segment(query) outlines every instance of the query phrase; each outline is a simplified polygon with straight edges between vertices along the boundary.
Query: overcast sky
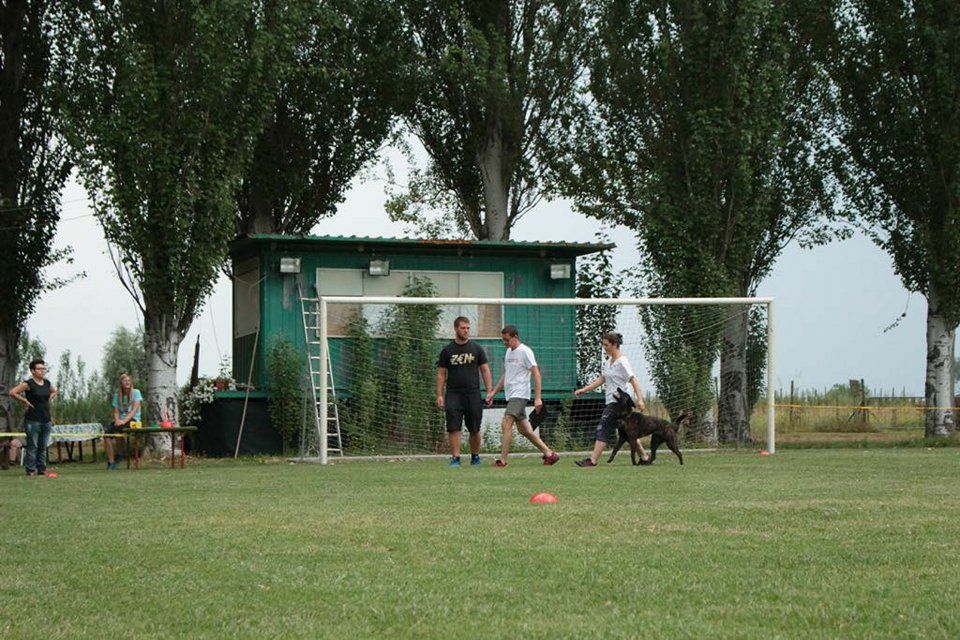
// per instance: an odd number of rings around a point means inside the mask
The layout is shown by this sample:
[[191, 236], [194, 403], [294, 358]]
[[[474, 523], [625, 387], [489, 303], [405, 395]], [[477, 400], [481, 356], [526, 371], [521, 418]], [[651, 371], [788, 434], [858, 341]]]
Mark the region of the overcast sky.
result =
[[[793, 245], [781, 256], [771, 276], [759, 286], [758, 295], [775, 297], [775, 337], [776, 375], [779, 388], [788, 389], [792, 379], [799, 388], [824, 388], [861, 377], [873, 392], [922, 395], [924, 383], [926, 300], [921, 296], [908, 294], [892, 270], [890, 259], [867, 239], [861, 236], [806, 251]], [[114, 327], [140, 325], [137, 308], [118, 281], [100, 230], [81, 187], [71, 182], [64, 194], [63, 213], [56, 240], [56, 246], [72, 245], [75, 253], [74, 271], [85, 270], [87, 277], [61, 290], [45, 294], [27, 324], [29, 333], [46, 343], [48, 360], [54, 362], [66, 348], [99, 369], [103, 346]], [[196, 335], [201, 336], [201, 373], [216, 374], [220, 360], [231, 355], [230, 283], [223, 277], [181, 346], [178, 376], [182, 382], [188, 378]], [[383, 210], [384, 182], [369, 177], [365, 182], [358, 181], [335, 216], [318, 224], [314, 234], [401, 236], [402, 228], [389, 222]], [[599, 223], [572, 212], [568, 202], [543, 203], [519, 222], [512, 235], [515, 240], [541, 241], [591, 241]], [[636, 262], [637, 254], [631, 232], [614, 228], [609, 232], [617, 247], [614, 254], [615, 267], [623, 270]], [[906, 310], [907, 315], [896, 328], [883, 332]], [[56, 267], [55, 275], [69, 275], [69, 267]]]

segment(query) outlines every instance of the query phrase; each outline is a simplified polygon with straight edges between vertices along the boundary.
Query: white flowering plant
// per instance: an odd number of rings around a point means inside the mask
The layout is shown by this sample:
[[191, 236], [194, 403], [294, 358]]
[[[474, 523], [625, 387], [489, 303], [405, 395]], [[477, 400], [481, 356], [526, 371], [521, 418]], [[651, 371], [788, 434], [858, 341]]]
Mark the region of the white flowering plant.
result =
[[200, 422], [201, 405], [213, 403], [216, 386], [213, 378], [205, 377], [200, 377], [196, 385], [191, 388], [188, 384], [181, 388], [178, 400], [180, 415], [180, 423], [187, 425], [196, 425]]
[[232, 391], [237, 390], [237, 385], [230, 372], [230, 358], [224, 358], [220, 364], [219, 372], [216, 377], [200, 376], [195, 386], [191, 388], [189, 384], [181, 388], [178, 395], [178, 401], [180, 416], [180, 424], [189, 425], [196, 425], [200, 423], [202, 405], [212, 403], [215, 398], [215, 392], [226, 390]]

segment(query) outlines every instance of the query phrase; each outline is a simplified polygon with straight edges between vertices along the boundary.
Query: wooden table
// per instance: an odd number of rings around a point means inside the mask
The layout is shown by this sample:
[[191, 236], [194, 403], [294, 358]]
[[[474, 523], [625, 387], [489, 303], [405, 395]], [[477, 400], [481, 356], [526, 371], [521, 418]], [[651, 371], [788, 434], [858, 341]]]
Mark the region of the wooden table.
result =
[[[136, 439], [138, 445], [141, 436], [164, 435], [169, 435], [171, 439], [171, 468], [175, 468], [176, 450], [176, 446], [177, 434], [181, 435], [180, 442], [180, 467], [184, 469], [185, 461], [185, 455], [184, 436], [189, 433], [193, 433], [197, 431], [197, 427], [191, 426], [179, 426], [167, 428], [124, 428], [119, 431], [127, 436], [127, 449], [129, 453], [131, 439]], [[139, 460], [139, 445], [134, 447], [134, 460], [136, 469], [140, 469]], [[130, 456], [127, 454], [127, 468], [130, 469]]]

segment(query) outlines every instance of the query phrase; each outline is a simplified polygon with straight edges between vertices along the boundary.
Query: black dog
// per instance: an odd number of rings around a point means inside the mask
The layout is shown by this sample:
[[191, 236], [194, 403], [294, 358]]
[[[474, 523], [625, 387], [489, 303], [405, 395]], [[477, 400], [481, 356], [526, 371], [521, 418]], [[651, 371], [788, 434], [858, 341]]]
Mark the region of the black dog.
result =
[[[631, 450], [631, 460], [634, 465], [648, 465], [653, 463], [659, 445], [665, 443], [675, 453], [682, 465], [684, 460], [677, 444], [677, 433], [679, 426], [689, 418], [688, 414], [681, 414], [674, 423], [663, 419], [647, 415], [635, 410], [635, 403], [629, 394], [619, 388], [614, 395], [618, 420], [619, 441], [613, 449], [607, 463], [611, 462], [625, 441], [629, 443]], [[649, 461], [643, 461], [639, 451], [638, 439], [647, 435], [651, 436]]]

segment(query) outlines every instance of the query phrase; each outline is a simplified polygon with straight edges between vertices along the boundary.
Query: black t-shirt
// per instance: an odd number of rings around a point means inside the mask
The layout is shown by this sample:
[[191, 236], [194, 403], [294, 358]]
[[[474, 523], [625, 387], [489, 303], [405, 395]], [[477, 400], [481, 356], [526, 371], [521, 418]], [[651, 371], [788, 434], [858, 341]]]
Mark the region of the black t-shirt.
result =
[[25, 397], [34, 407], [27, 410], [24, 415], [25, 420], [32, 422], [51, 422], [51, 417], [49, 403], [51, 392], [51, 385], [48, 380], [44, 380], [42, 385], [38, 385], [31, 377], [25, 381], [28, 387], [24, 394]]
[[486, 354], [482, 347], [472, 341], [460, 344], [452, 340], [440, 353], [437, 365], [447, 370], [447, 379], [446, 386], [448, 391], [475, 391], [480, 389], [479, 367], [488, 362]]

